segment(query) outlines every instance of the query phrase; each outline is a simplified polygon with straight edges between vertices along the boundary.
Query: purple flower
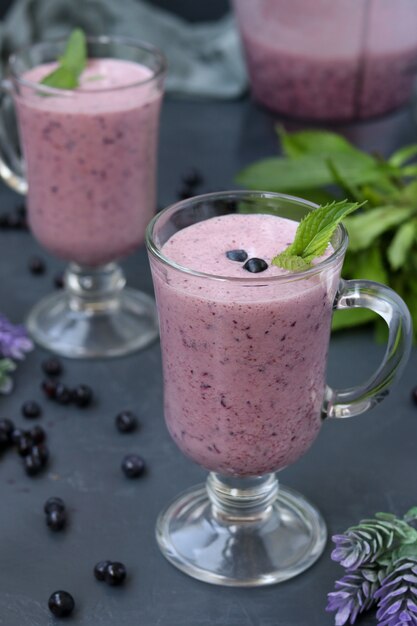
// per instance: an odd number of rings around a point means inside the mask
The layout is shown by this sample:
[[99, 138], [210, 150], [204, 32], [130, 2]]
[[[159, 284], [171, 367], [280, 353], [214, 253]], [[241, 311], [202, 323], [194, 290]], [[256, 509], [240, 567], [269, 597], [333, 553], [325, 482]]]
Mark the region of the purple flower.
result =
[[395, 562], [393, 571], [382, 580], [380, 589], [376, 591], [374, 595], [375, 599], [378, 603], [377, 617], [380, 626], [417, 626], [417, 558], [411, 557], [404, 557]]
[[15, 326], [4, 316], [0, 314], [0, 355], [6, 358], [17, 359], [24, 359], [25, 353], [33, 349], [33, 343], [29, 338], [26, 329], [22, 326]]
[[335, 621], [336, 626], [343, 626], [348, 623], [354, 624], [357, 616], [370, 608], [374, 603], [374, 593], [378, 588], [381, 580], [385, 573], [385, 569], [381, 570], [378, 566], [371, 566], [362, 568], [349, 572], [340, 580], [336, 581], [335, 586], [336, 591], [332, 592], [328, 594], [328, 603], [326, 610], [330, 612], [336, 612]]

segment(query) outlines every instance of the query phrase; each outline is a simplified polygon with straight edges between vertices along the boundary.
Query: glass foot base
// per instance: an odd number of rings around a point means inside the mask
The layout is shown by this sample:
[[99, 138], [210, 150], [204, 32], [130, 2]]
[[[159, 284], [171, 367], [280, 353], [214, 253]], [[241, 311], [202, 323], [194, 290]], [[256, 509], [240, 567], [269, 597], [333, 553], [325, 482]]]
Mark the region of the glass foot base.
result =
[[292, 578], [310, 567], [323, 552], [327, 537], [326, 525], [318, 510], [301, 495], [285, 487], [280, 487], [278, 494], [263, 518], [230, 519], [217, 515], [204, 485], [191, 489], [180, 496], [160, 514], [157, 522], [156, 535], [162, 554], [176, 567], [192, 577], [209, 583], [230, 586], [252, 587], [273, 584]]
[[144, 293], [130, 289], [123, 289], [112, 306], [103, 308], [91, 306], [78, 308], [73, 306], [71, 296], [67, 291], [45, 297], [32, 309], [27, 319], [27, 327], [31, 336], [35, 342], [54, 353], [67, 357], [78, 358], [100, 358], [126, 355], [145, 347], [158, 337], [158, 324], [155, 303], [153, 299]]

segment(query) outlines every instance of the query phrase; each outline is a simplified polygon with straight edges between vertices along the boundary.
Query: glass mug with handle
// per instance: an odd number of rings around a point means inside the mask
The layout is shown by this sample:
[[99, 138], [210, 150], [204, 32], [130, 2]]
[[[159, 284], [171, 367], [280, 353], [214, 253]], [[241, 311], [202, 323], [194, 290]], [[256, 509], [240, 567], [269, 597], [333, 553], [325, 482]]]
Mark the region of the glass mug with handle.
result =
[[[399, 296], [388, 287], [369, 281], [339, 279], [348, 239], [344, 227], [339, 225], [332, 239], [333, 252], [305, 271], [275, 275], [225, 274], [225, 253], [232, 248], [265, 248], [264, 239], [272, 232], [272, 248], [279, 231], [274, 230], [279, 222], [265, 222], [262, 228], [245, 223], [237, 233], [236, 211], [256, 212], [266, 219], [288, 218], [298, 221], [316, 206], [309, 202], [279, 194], [243, 191], [208, 194], [175, 204], [154, 217], [147, 229], [147, 242], [159, 316], [164, 378], [164, 408], [168, 430], [181, 451], [210, 472], [206, 485], [193, 488], [178, 497], [159, 516], [156, 529], [159, 546], [169, 561], [191, 576], [211, 583], [239, 586], [257, 586], [283, 581], [305, 570], [322, 554], [326, 540], [326, 526], [318, 510], [297, 492], [278, 485], [275, 473], [296, 461], [309, 449], [319, 432], [323, 418], [346, 417], [362, 414], [382, 400], [406, 363], [410, 348], [411, 321], [408, 309]], [[388, 325], [389, 335], [385, 357], [375, 374], [363, 386], [336, 391], [324, 383], [333, 309], [365, 307], [379, 314]], [[205, 220], [220, 218], [218, 229]], [[196, 269], [195, 259], [202, 260]]]
[[42, 346], [67, 357], [102, 357], [122, 355], [143, 347], [156, 337], [158, 333], [155, 306], [151, 297], [139, 291], [125, 288], [125, 277], [116, 261], [132, 252], [143, 242], [147, 223], [155, 211], [157, 137], [165, 71], [165, 57], [155, 48], [129, 38], [104, 36], [87, 39], [88, 63], [76, 90], [56, 89], [39, 83], [53, 68], [52, 63], [64, 53], [66, 39], [35, 44], [12, 55], [8, 65], [8, 79], [3, 82], [2, 114], [4, 122], [11, 95], [16, 109], [24, 159], [22, 165], [3, 126], [0, 171], [3, 180], [18, 192], [27, 194], [29, 224], [34, 235], [49, 252], [70, 262], [65, 277], [65, 291], [45, 297], [30, 312], [27, 324], [32, 337]]

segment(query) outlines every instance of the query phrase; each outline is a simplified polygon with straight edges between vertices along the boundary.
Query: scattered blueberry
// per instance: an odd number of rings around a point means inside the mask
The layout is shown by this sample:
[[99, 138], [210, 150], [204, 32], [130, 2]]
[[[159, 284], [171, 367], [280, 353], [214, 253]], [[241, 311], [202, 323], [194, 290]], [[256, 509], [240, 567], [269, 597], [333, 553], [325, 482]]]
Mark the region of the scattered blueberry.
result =
[[56, 532], [61, 530], [65, 527], [67, 520], [65, 509], [61, 510], [57, 508], [52, 508], [46, 516], [46, 522], [48, 526], [52, 531]]
[[34, 444], [39, 444], [44, 442], [46, 438], [46, 434], [44, 430], [41, 426], [36, 425], [36, 426], [31, 429], [28, 433], [30, 437]]
[[90, 405], [93, 399], [93, 394], [92, 389], [88, 386], [83, 384], [79, 384], [72, 392], [72, 400], [79, 408], [84, 408]]
[[50, 357], [42, 362], [42, 369], [47, 376], [54, 377], [60, 376], [62, 373], [62, 365], [60, 360], [55, 357]]
[[33, 446], [30, 453], [31, 456], [39, 460], [43, 467], [47, 464], [49, 457], [49, 450], [47, 446], [43, 443], [38, 443], [40, 444], [33, 445]]
[[65, 286], [65, 274], [64, 272], [60, 272], [54, 276], [53, 282], [56, 289], [63, 289]]
[[33, 442], [31, 438], [27, 432], [23, 432], [17, 442], [17, 451], [20, 456], [24, 457], [28, 456], [31, 452], [33, 444]]
[[245, 250], [239, 249], [234, 249], [236, 250], [231, 250], [226, 252], [227, 259], [238, 262], [243, 262], [247, 260], [248, 256], [247, 252]]
[[46, 267], [44, 261], [39, 257], [32, 257], [29, 261], [28, 267], [29, 267], [30, 272], [34, 275], [41, 275], [45, 273]]
[[25, 433], [22, 429], [18, 428], [14, 428], [14, 429], [11, 434], [11, 440], [13, 444], [18, 445], [19, 442], [21, 438]]
[[138, 422], [137, 418], [133, 412], [127, 410], [118, 414], [115, 419], [116, 426], [119, 431], [123, 433], [129, 433], [134, 431], [138, 427]]
[[59, 497], [54, 496], [54, 497], [47, 498], [49, 499], [45, 502], [44, 507], [44, 512], [48, 514], [53, 510], [65, 511], [65, 504], [63, 500]]
[[42, 382], [41, 387], [46, 396], [51, 399], [55, 399], [56, 394], [56, 390], [58, 385], [58, 383], [54, 380], [47, 379]]
[[413, 401], [417, 404], [417, 387], [415, 387], [412, 391], [412, 397]]
[[254, 258], [249, 259], [243, 266], [244, 269], [252, 273], [257, 273], [265, 271], [268, 267], [268, 264], [262, 259], [254, 257]]
[[6, 230], [8, 227], [8, 214], [4, 213], [0, 215], [0, 230]]
[[24, 466], [26, 473], [30, 476], [35, 476], [43, 469], [44, 465], [40, 458], [34, 455], [30, 452], [27, 456], [24, 457]]
[[105, 580], [108, 566], [112, 563], [108, 560], [104, 560], [97, 563], [94, 568], [94, 575], [97, 580], [101, 582]]
[[48, 606], [52, 614], [56, 617], [67, 617], [73, 612], [75, 605], [72, 595], [65, 591], [60, 590], [54, 592], [50, 597], [48, 601]]
[[181, 178], [185, 186], [192, 188], [196, 188], [203, 184], [204, 180], [202, 175], [200, 171], [194, 168]]
[[7, 418], [2, 418], [4, 419], [0, 419], [0, 434], [6, 438], [9, 442], [12, 442], [12, 435], [15, 428], [14, 424], [11, 420]]
[[23, 416], [29, 419], [32, 419], [40, 417], [42, 412], [40, 407], [38, 403], [31, 401], [24, 403], [21, 410]]
[[142, 457], [138, 455], [134, 454], [128, 454], [123, 460], [122, 465], [122, 469], [125, 474], [128, 478], [136, 478], [140, 476], [144, 473], [145, 467], [145, 463]]
[[59, 382], [56, 386], [54, 399], [60, 404], [65, 405], [70, 404], [72, 400], [72, 393], [70, 389], [63, 384]]
[[106, 583], [112, 586], [116, 586], [121, 585], [124, 581], [126, 577], [126, 568], [122, 563], [118, 562], [111, 562], [107, 567], [105, 573], [105, 579]]

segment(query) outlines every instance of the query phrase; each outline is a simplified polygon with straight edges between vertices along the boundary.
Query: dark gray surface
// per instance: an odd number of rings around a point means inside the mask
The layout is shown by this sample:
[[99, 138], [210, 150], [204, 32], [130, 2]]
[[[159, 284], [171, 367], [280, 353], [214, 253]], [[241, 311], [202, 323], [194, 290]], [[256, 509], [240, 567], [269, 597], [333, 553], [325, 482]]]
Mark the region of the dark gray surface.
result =
[[[52, 457], [48, 472], [35, 480], [25, 477], [19, 460], [12, 452], [1, 459], [0, 570], [0, 626], [49, 626], [55, 623], [45, 606], [51, 592], [62, 587], [74, 594], [78, 610], [68, 623], [92, 626], [331, 626], [335, 619], [324, 612], [327, 593], [342, 570], [329, 560], [330, 546], [315, 567], [290, 582], [268, 588], [247, 590], [215, 587], [188, 578], [168, 564], [159, 553], [154, 540], [154, 524], [158, 512], [173, 496], [204, 478], [205, 473], [182, 456], [168, 436], [163, 422], [161, 371], [158, 343], [149, 349], [127, 358], [105, 362], [65, 362], [65, 379], [71, 385], [82, 381], [92, 385], [98, 398], [95, 407], [82, 412], [46, 402], [39, 391], [40, 363], [45, 353], [38, 348], [18, 370], [16, 390], [10, 397], [0, 397], [0, 416], [9, 416], [24, 424], [18, 412], [24, 399], [40, 399], [45, 413], [39, 421], [48, 431]], [[322, 511], [332, 534], [381, 509], [401, 514], [417, 502], [417, 408], [410, 402], [410, 390], [417, 382], [415, 349], [402, 380], [385, 403], [366, 416], [325, 424], [317, 442], [305, 457], [282, 473], [282, 482], [306, 494]], [[164, 106], [160, 156], [160, 204], [174, 201], [180, 178], [192, 165], [202, 169], [206, 177], [204, 191], [233, 187], [233, 176], [240, 167], [258, 157], [275, 153], [276, 143], [271, 118], [246, 101], [231, 103], [170, 102]], [[21, 321], [33, 303], [51, 290], [52, 276], [63, 265], [43, 253], [28, 233], [0, 233], [0, 309], [16, 321]], [[353, 384], [368, 375], [381, 356], [381, 348], [374, 344], [370, 333], [359, 331], [333, 337], [330, 358], [330, 380], [335, 384]], [[360, 143], [383, 151], [416, 138], [408, 111], [381, 121], [348, 129]], [[91, 572], [96, 561], [105, 558], [125, 561], [130, 577], [125, 588], [111, 589], [95, 581]], [[54, 535], [46, 529], [42, 508], [46, 497], [53, 495], [64, 497], [70, 509], [70, 523], [67, 531]], [[151, 282], [143, 249], [125, 263], [130, 285], [151, 292]], [[129, 482], [119, 470], [123, 454], [135, 451], [144, 455], [150, 468], [147, 477]], [[124, 407], [137, 411], [143, 424], [139, 433], [121, 436], [114, 428], [113, 416]], [[48, 274], [33, 278], [27, 271], [27, 258], [33, 253], [40, 253], [48, 262]], [[1, 188], [0, 211], [14, 205], [16, 196]], [[366, 626], [376, 623], [372, 615], [360, 623]]]

